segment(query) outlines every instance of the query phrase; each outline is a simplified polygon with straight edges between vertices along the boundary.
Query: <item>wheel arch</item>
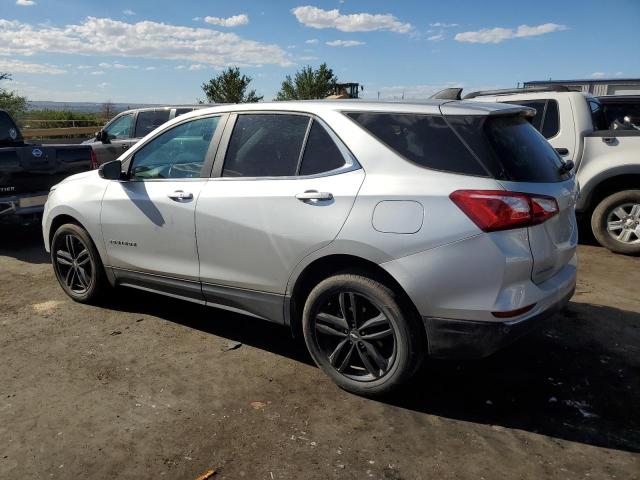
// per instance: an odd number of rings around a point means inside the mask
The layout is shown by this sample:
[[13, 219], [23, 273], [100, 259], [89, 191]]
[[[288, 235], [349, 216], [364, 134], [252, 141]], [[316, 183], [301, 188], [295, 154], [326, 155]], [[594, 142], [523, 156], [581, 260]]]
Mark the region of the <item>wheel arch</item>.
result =
[[410, 309], [411, 314], [418, 318], [418, 310], [406, 292], [393, 276], [377, 263], [357, 255], [341, 253], [333, 253], [318, 258], [309, 263], [297, 276], [289, 293], [286, 298], [285, 309], [285, 321], [290, 327], [294, 337], [302, 337], [302, 312], [306, 299], [313, 288], [322, 280], [336, 274], [343, 272], [359, 273], [367, 276], [384, 284], [398, 294], [404, 307]]
[[576, 208], [581, 212], [590, 212], [606, 197], [617, 192], [631, 189], [635, 190], [639, 188], [640, 182], [640, 165], [612, 169], [601, 175], [593, 178], [583, 186], [581, 186], [581, 197]]

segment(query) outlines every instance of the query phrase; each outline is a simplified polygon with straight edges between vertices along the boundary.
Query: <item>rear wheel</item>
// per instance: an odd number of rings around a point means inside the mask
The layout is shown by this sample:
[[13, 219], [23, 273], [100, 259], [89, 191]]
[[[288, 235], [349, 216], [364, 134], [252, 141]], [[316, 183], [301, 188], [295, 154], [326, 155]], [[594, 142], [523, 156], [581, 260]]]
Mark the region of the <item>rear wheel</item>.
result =
[[94, 303], [108, 286], [102, 262], [96, 249], [88, 233], [78, 225], [72, 224], [64, 224], [57, 229], [52, 239], [51, 246], [51, 258], [56, 276], [65, 293], [75, 301], [83, 303]]
[[612, 251], [618, 253], [634, 255], [640, 254], [640, 190], [627, 190], [610, 195], [602, 200], [594, 210], [591, 221], [591, 226], [595, 237], [600, 244]]
[[314, 288], [307, 299], [303, 314], [303, 329], [305, 341], [311, 355], [318, 366], [341, 387], [356, 394], [371, 396], [387, 394], [406, 382], [413, 375], [420, 363], [423, 337], [420, 333], [416, 320], [408, 309], [401, 309], [402, 301], [393, 291], [378, 281], [360, 275], [344, 274], [325, 279]]

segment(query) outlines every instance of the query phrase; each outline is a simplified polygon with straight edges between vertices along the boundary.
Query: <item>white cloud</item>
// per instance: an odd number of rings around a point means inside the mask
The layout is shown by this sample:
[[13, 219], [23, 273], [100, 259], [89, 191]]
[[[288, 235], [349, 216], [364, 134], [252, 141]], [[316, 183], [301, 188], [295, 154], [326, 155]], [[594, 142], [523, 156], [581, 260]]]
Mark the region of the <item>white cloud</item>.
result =
[[106, 63], [104, 62], [97, 65], [101, 68], [112, 68], [121, 70], [124, 69], [135, 69], [140, 68], [136, 65], [127, 65], [120, 63]]
[[202, 17], [198, 16], [194, 17], [193, 16], [192, 20], [198, 22], [196, 21], [201, 21], [202, 19]]
[[202, 70], [208, 67], [202, 64], [193, 64], [189, 66], [189, 70], [196, 71]]
[[285, 66], [292, 63], [288, 54], [279, 46], [245, 39], [233, 33], [225, 33], [207, 28], [193, 28], [149, 21], [131, 23], [105, 18], [87, 17], [82, 23], [56, 27], [48, 25], [35, 25], [0, 19], [0, 55], [30, 55], [38, 53], [59, 53], [97, 57], [102, 56], [130, 57], [186, 61], [224, 67], [273, 64]]
[[521, 38], [542, 35], [548, 33], [565, 30], [568, 28], [564, 25], [549, 23], [539, 25], [535, 26], [521, 25], [514, 30], [510, 28], [503, 28], [499, 27], [488, 29], [483, 29], [476, 31], [471, 31], [459, 33], [455, 35], [454, 39], [461, 42], [478, 43], [499, 43], [505, 40], [515, 38]]
[[36, 5], [36, 2], [33, 0], [17, 0], [16, 3], [16, 5], [21, 6], [32, 6]]
[[130, 9], [124, 9], [122, 13], [127, 16], [135, 16], [136, 14], [136, 12]]
[[219, 26], [228, 27], [234, 27], [249, 24], [249, 17], [245, 14], [241, 14], [233, 16], [227, 18], [207, 16], [203, 19], [207, 23]]
[[112, 85], [108, 82], [102, 82], [97, 85], [99, 88], [104, 89], [109, 86]]
[[53, 65], [45, 64], [28, 63], [20, 60], [10, 59], [5, 60], [0, 57], [0, 71], [7, 71], [13, 73], [45, 74], [50, 74], [57, 75], [66, 73], [66, 70]]
[[179, 70], [186, 69], [188, 67], [185, 65], [179, 65], [175, 67], [178, 71]]
[[92, 75], [97, 76], [103, 75], [105, 72], [102, 70], [96, 70], [89, 73]]
[[147, 71], [152, 71], [157, 69], [157, 67], [153, 66], [149, 66], [144, 69]]
[[623, 76], [623, 72], [621, 71], [620, 71], [613, 73], [597, 71], [590, 74], [590, 78], [591, 77], [595, 79], [599, 79], [615, 77], [619, 77]]
[[311, 6], [300, 6], [290, 10], [299, 22], [306, 26], [319, 29], [334, 28], [346, 32], [359, 32], [383, 30], [391, 31], [399, 33], [409, 33], [414, 27], [409, 23], [402, 23], [394, 16], [390, 14], [375, 14], [363, 13], [342, 15], [338, 9], [326, 10]]
[[604, 72], [593, 72], [590, 76], [597, 79], [600, 78], [604, 78], [608, 75]]
[[309, 39], [305, 41], [305, 45], [306, 44], [314, 45], [319, 43], [319, 40], [317, 39]]
[[438, 35], [433, 35], [428, 37], [427, 39], [430, 41], [436, 42], [444, 40], [444, 38], [445, 38], [443, 34], [436, 34]]
[[334, 47], [351, 47], [356, 46], [365, 45], [365, 42], [353, 40], [333, 40], [335, 41], [330, 41], [326, 42], [326, 45]]
[[457, 27], [460, 25], [456, 23], [450, 23], [438, 22], [434, 22], [436, 23], [431, 23], [428, 25], [432, 27], [443, 28], [452, 28]]
[[310, 55], [308, 56], [305, 55], [297, 57], [297, 60], [304, 61], [312, 61], [319, 60], [319, 57]]

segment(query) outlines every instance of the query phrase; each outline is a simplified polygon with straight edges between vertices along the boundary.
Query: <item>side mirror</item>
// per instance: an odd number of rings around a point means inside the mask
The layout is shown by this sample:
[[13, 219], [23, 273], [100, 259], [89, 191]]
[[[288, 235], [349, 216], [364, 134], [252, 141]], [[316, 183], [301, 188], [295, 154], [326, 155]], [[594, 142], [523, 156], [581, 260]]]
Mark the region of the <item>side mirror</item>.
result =
[[111, 143], [109, 138], [109, 134], [104, 130], [101, 130], [96, 133], [96, 140], [101, 142], [105, 144]]
[[111, 180], [120, 180], [122, 177], [122, 163], [119, 159], [102, 164], [99, 168], [99, 176], [104, 179]]

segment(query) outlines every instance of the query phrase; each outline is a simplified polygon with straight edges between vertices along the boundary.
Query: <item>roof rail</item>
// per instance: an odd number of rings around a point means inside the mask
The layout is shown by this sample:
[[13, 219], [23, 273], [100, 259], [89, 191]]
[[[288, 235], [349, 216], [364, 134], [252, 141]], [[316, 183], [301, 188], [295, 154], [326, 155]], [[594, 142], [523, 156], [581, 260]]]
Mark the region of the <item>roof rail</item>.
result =
[[471, 92], [462, 98], [467, 99], [483, 96], [505, 95], [512, 94], [543, 92], [564, 92], [575, 91], [577, 90], [572, 90], [568, 87], [563, 85], [551, 85], [547, 86], [526, 88], [502, 89]]

